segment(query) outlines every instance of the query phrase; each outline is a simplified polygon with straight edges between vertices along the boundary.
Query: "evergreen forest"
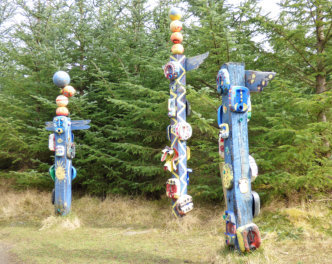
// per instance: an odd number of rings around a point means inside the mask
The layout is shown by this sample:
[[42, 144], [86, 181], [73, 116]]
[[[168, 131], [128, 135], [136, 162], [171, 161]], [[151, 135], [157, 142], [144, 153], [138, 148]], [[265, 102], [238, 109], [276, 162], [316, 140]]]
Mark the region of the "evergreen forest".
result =
[[187, 142], [191, 149], [191, 158], [187, 165], [193, 169], [188, 190], [195, 200], [220, 202], [223, 198], [219, 169], [217, 109], [222, 102], [216, 90], [216, 76], [221, 65], [228, 62], [244, 62], [246, 69], [277, 72], [276, 78], [261, 93], [252, 94], [252, 117], [249, 123], [249, 138], [250, 152], [258, 164], [260, 174], [253, 185], [263, 201], [274, 199], [292, 199], [295, 195], [305, 199], [331, 194], [332, 188], [332, 37], [332, 5], [330, 0], [280, 0], [280, 15], [273, 17], [262, 10], [258, 0], [244, 0], [237, 4], [224, 0], [69, 0], [0, 0], [0, 178], [9, 179], [16, 188], [34, 188], [51, 191], [54, 184], [47, 171], [54, 161], [54, 153], [48, 150], [48, 132], [45, 128], [45, 122], [53, 120], [56, 108], [55, 100], [60, 91], [52, 82], [53, 73], [60, 70], [68, 72], [72, 78], [71, 85], [78, 91], [68, 104], [71, 120], [91, 119], [91, 129], [75, 132], [76, 156], [73, 163], [79, 173], [73, 184], [74, 193], [83, 193], [105, 198], [108, 194], [136, 196], [158, 199], [165, 193], [165, 182], [170, 176], [160, 161], [162, 148], [170, 144], [166, 138], [166, 128], [169, 123], [167, 112], [167, 101], [169, 97], [169, 82], [164, 76], [162, 66], [169, 60], [171, 45], [168, 13], [171, 6], [179, 6], [183, 11], [185, 55], [189, 57], [210, 51], [210, 55], [198, 69], [187, 74], [187, 97], [193, 110], [188, 122], [193, 126], [193, 137]]

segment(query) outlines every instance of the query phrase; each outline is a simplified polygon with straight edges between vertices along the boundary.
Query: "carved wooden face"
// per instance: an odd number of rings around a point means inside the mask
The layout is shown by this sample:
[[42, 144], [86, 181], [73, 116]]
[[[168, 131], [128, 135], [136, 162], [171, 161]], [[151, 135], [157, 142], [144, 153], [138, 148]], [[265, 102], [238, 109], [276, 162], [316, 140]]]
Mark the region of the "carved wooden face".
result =
[[53, 121], [54, 131], [59, 134], [63, 134], [64, 133], [69, 129], [70, 129], [70, 119], [64, 116], [56, 116], [58, 117], [54, 117]]

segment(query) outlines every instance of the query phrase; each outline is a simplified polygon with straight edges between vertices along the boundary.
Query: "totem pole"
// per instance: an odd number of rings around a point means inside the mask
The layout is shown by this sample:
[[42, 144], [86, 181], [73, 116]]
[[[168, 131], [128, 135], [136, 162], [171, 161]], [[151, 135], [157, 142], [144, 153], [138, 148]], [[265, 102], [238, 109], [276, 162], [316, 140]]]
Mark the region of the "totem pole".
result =
[[226, 63], [220, 68], [217, 78], [217, 91], [222, 97], [222, 104], [218, 110], [218, 125], [220, 129], [219, 138], [219, 155], [225, 161], [220, 166], [220, 170], [225, 198], [226, 204], [226, 211], [223, 217], [226, 222], [226, 242], [227, 246], [233, 247], [243, 252], [248, 252], [254, 250], [260, 246], [261, 241], [259, 229], [253, 222], [253, 218], [259, 214], [260, 210], [260, 202], [259, 195], [255, 192], [251, 190], [251, 184], [258, 175], [258, 169], [255, 161], [253, 157], [249, 155], [248, 140], [248, 129], [247, 124], [251, 117], [251, 107], [250, 92], [254, 92], [261, 91], [275, 76], [274, 72], [245, 71], [245, 66], [241, 63]]
[[55, 183], [55, 187], [52, 193], [52, 202], [55, 206], [55, 213], [61, 215], [66, 215], [70, 212], [71, 204], [71, 182], [76, 178], [76, 170], [72, 165], [72, 160], [75, 156], [75, 149], [74, 136], [72, 132], [74, 130], [81, 130], [90, 128], [89, 124], [91, 120], [83, 120], [73, 121], [68, 117], [69, 113], [67, 108], [68, 98], [73, 96], [76, 91], [72, 86], [69, 86], [70, 78], [66, 72], [59, 71], [54, 74], [53, 79], [54, 84], [61, 88], [62, 95], [59, 95], [56, 99], [57, 108], [56, 111], [56, 117], [54, 117], [53, 122], [46, 122], [46, 130], [55, 132], [49, 136], [49, 148], [51, 151], [55, 151], [55, 164], [49, 168], [49, 172]]
[[186, 116], [190, 114], [190, 105], [186, 98], [186, 72], [198, 68], [201, 63], [207, 58], [208, 53], [203, 54], [190, 58], [186, 58], [184, 54], [184, 49], [182, 45], [183, 37], [180, 32], [182, 29], [182, 24], [179, 20], [181, 19], [181, 11], [177, 8], [171, 8], [169, 15], [172, 21], [170, 27], [172, 32], [171, 40], [174, 44], [171, 49], [172, 55], [170, 57], [170, 62], [164, 66], [164, 73], [166, 78], [170, 80], [170, 98], [168, 101], [168, 115], [170, 118], [170, 124], [167, 128], [167, 137], [171, 142], [171, 146], [164, 148], [161, 161], [165, 161], [164, 169], [169, 170], [172, 174], [172, 178], [166, 182], [166, 195], [172, 199], [172, 212], [177, 217], [181, 217], [193, 209], [192, 197], [187, 194], [187, 186], [189, 182], [189, 173], [193, 171], [187, 167], [187, 161], [190, 157], [190, 150], [187, 146], [186, 141], [192, 136], [192, 129], [189, 123], [186, 122]]

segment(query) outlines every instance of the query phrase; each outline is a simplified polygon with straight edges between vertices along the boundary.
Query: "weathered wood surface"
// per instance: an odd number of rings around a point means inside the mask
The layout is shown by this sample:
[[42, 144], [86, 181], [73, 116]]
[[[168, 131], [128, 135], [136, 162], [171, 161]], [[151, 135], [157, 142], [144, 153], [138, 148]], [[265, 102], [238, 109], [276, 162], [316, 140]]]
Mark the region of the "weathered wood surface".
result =
[[[251, 178], [249, 160], [248, 121], [248, 110], [251, 111], [250, 92], [262, 91], [262, 88], [266, 86], [268, 82], [274, 78], [275, 73], [269, 72], [245, 71], [245, 65], [242, 63], [226, 63], [220, 69], [217, 80], [218, 85], [217, 90], [222, 96], [222, 105], [218, 112], [218, 124], [220, 128], [224, 127], [228, 125], [229, 129], [229, 136], [224, 138], [224, 155], [224, 161], [221, 171], [223, 190], [226, 191], [226, 211], [224, 217], [226, 221], [226, 243], [230, 246], [234, 246], [242, 251], [249, 251], [259, 246], [260, 242], [259, 230], [253, 222], [254, 214], [259, 212], [257, 205], [260, 201], [257, 193], [252, 194], [251, 185]], [[256, 205], [256, 209], [253, 205]]]
[[70, 155], [69, 150], [70, 146], [74, 143], [74, 136], [72, 130], [88, 129], [89, 127], [90, 120], [77, 120], [71, 121], [70, 117], [62, 116], [57, 116], [53, 118], [53, 122], [46, 122], [46, 130], [54, 132], [55, 140], [55, 158], [54, 167], [55, 175], [54, 179], [55, 183], [54, 204], [55, 208], [55, 213], [61, 215], [68, 215], [71, 209], [72, 191], [71, 184], [76, 175], [76, 169], [72, 165], [72, 160], [74, 157]]

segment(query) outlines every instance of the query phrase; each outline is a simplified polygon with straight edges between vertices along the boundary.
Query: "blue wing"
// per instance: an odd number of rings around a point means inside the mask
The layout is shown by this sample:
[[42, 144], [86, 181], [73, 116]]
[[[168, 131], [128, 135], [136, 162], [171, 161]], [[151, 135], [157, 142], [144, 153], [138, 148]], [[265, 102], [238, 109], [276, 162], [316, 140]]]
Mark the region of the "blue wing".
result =
[[208, 56], [209, 54], [209, 52], [206, 52], [206, 53], [195, 56], [196, 57], [188, 58], [186, 60], [186, 71], [191, 71], [189, 70], [197, 69], [204, 61]]
[[272, 80], [275, 77], [276, 73], [274, 72], [265, 72], [255, 71], [247, 70], [249, 71], [245, 71], [245, 86], [252, 92], [262, 91], [264, 87], [268, 85], [268, 82]]
[[46, 130], [50, 131], [54, 131], [54, 129], [53, 122], [47, 122], [45, 123], [46, 125]]
[[81, 130], [88, 129], [91, 127], [88, 124], [92, 121], [90, 120], [74, 120], [72, 121], [71, 122], [71, 128], [72, 132], [74, 130]]

